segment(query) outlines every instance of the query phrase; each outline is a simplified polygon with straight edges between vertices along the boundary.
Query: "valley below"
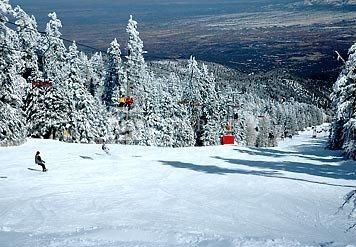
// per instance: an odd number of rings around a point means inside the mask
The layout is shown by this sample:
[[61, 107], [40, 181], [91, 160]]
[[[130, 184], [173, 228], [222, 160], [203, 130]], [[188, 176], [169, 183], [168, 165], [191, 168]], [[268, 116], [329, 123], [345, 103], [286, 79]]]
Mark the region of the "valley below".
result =
[[99, 50], [105, 52], [111, 42], [115, 37], [119, 41], [123, 54], [127, 53], [126, 42], [127, 44], [126, 25], [131, 13], [137, 21], [140, 36], [144, 42], [147, 60], [168, 59], [177, 58], [186, 59], [193, 55], [199, 60], [218, 63], [246, 73], [257, 72], [264, 72], [281, 68], [292, 72], [307, 79], [314, 79], [334, 82], [339, 73], [342, 62], [336, 60], [336, 50], [346, 59], [348, 50], [356, 39], [354, 28], [356, 24], [356, 7], [352, 3], [344, 6], [334, 5], [315, 5], [297, 0], [281, 1], [277, 0], [271, 1], [260, 0], [250, 1], [207, 1], [203, 0], [174, 2], [157, 0], [150, 3], [142, 3], [138, 0], [133, 2], [123, 1], [118, 2], [107, 0], [103, 3], [98, 3], [94, 1], [79, 1], [75, 3], [71, 3], [67, 0], [58, 3], [42, 0], [35, 4], [28, 0], [14, 0], [12, 4], [18, 4], [38, 18], [39, 29], [43, 30], [48, 19], [47, 12], [56, 11], [63, 24], [62, 37], [97, 48], [91, 52]]

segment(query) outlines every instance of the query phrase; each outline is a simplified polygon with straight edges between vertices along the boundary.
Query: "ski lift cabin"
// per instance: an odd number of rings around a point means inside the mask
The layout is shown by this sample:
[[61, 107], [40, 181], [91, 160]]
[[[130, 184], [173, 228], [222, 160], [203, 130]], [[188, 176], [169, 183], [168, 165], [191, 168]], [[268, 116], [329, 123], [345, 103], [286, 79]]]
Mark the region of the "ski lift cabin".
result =
[[224, 145], [230, 145], [235, 143], [235, 139], [234, 135], [228, 134], [226, 134], [222, 136], [221, 139], [221, 144]]
[[221, 137], [221, 144], [224, 145], [234, 144], [235, 142], [235, 137], [233, 133], [233, 126], [232, 122], [227, 122], [225, 126], [225, 135], [224, 133]]
[[32, 86], [35, 87], [52, 87], [53, 85], [52, 81], [48, 80], [42, 80], [44, 81], [38, 80], [34, 81], [32, 81]]
[[134, 98], [131, 96], [127, 96], [123, 95], [118, 98], [118, 107], [126, 107], [131, 108], [133, 106], [134, 102]]
[[43, 51], [39, 54], [39, 57], [41, 57], [42, 67], [43, 77], [41, 78], [36, 79], [33, 81], [31, 83], [33, 87], [44, 88], [52, 87], [53, 86], [53, 82], [48, 78], [48, 75], [46, 69], [45, 70], [46, 64], [46, 55], [52, 46], [51, 45], [50, 39], [48, 35], [49, 34], [45, 34], [45, 38], [47, 39], [47, 47], [45, 47]]
[[197, 107], [202, 106], [202, 103], [199, 101], [193, 101], [185, 99], [179, 101], [176, 103], [183, 105], [189, 105], [187, 106]]

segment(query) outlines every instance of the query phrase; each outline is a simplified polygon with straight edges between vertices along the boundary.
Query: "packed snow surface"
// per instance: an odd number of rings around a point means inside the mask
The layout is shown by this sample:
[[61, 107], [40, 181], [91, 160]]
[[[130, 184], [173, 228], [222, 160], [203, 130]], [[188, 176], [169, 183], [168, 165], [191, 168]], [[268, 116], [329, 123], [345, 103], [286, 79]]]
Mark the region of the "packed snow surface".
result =
[[[339, 153], [325, 150], [326, 137], [319, 134], [317, 138], [311, 138], [312, 133], [307, 131], [293, 138], [281, 142], [278, 148], [246, 148], [233, 145], [229, 146], [181, 148], [176, 149], [117, 145], [108, 145], [111, 155], [104, 154], [100, 145], [82, 144], [69, 144], [51, 140], [38, 140], [30, 139], [22, 146], [0, 148], [0, 247], [27, 246], [73, 247], [96, 246], [182, 246], [257, 247], [330, 246], [356, 246], [356, 231], [345, 231], [356, 219], [349, 219], [350, 208], [337, 212], [344, 195], [356, 185], [355, 162], [344, 160]], [[31, 168], [41, 169], [33, 163], [36, 150], [41, 152], [49, 171], [45, 173], [26, 169]]]

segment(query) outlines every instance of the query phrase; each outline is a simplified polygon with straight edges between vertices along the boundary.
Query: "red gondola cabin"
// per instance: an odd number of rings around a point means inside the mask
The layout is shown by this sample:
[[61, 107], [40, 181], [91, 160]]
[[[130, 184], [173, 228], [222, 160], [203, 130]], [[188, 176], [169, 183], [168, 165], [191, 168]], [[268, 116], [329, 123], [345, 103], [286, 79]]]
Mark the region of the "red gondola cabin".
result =
[[221, 144], [223, 145], [234, 144], [235, 137], [233, 136], [235, 135], [223, 135], [221, 138]]
[[32, 84], [33, 87], [51, 87], [52, 85], [52, 81], [33, 81]]

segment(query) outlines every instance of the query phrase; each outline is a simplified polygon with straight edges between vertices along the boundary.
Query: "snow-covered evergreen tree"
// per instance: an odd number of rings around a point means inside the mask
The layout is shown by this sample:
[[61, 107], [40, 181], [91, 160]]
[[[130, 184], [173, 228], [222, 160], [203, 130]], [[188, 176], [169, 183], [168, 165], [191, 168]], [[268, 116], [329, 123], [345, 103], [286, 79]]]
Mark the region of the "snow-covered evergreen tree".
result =
[[54, 81], [54, 83], [58, 84], [62, 83], [64, 74], [62, 69], [65, 67], [66, 59], [66, 54], [67, 50], [61, 38], [61, 34], [60, 30], [62, 27], [62, 23], [57, 17], [56, 13], [54, 12], [48, 15], [50, 19], [46, 26], [46, 37], [43, 38], [42, 52], [44, 59], [42, 60], [44, 64], [42, 65], [45, 79], [48, 79]]
[[348, 157], [356, 159], [356, 74], [355, 70], [356, 64], [356, 43], [349, 50], [349, 56], [344, 68], [337, 80], [334, 86], [334, 90], [331, 96], [333, 103], [333, 107], [335, 114], [333, 119], [329, 143], [329, 146], [333, 149], [344, 149]]
[[139, 36], [139, 33], [137, 29], [137, 22], [130, 16], [126, 30], [128, 35], [128, 52], [126, 66], [127, 78], [126, 95], [133, 97], [135, 102], [133, 106], [134, 113], [129, 117], [127, 125], [131, 127], [128, 130], [130, 133], [129, 143], [137, 143], [141, 145], [146, 145], [145, 131], [145, 122], [147, 122], [147, 117], [152, 110], [151, 95], [150, 89], [152, 88], [152, 85], [147, 85], [153, 81], [151, 76], [147, 73], [145, 61], [143, 55], [145, 52], [143, 49], [143, 42]]
[[27, 121], [30, 134], [32, 137], [45, 138], [62, 139], [63, 133], [63, 129], [69, 121], [69, 116], [71, 113], [70, 102], [68, 97], [67, 92], [64, 88], [60, 87], [40, 88], [34, 87], [31, 93], [33, 97], [29, 102], [26, 109]]
[[38, 61], [38, 50], [41, 38], [40, 34], [37, 30], [37, 23], [34, 16], [30, 16], [23, 10], [18, 6], [14, 10], [14, 16], [16, 19], [16, 23], [18, 26], [17, 30], [22, 53], [22, 57], [21, 58], [24, 63], [24, 67], [22, 73], [23, 77], [29, 82], [37, 80], [43, 76], [39, 70]]
[[271, 142], [271, 135], [273, 135], [273, 130], [271, 127], [271, 121], [268, 115], [264, 116], [260, 116], [258, 127], [258, 134], [256, 140], [256, 146], [259, 147], [266, 147], [270, 146]]
[[[278, 138], [284, 137], [285, 135], [290, 136], [309, 126], [322, 124], [324, 120], [324, 111], [315, 106], [307, 104], [292, 101], [283, 103], [275, 101], [261, 99], [252, 94], [244, 94], [239, 96], [241, 107], [239, 110], [238, 126], [240, 126], [238, 135], [239, 141], [246, 145], [251, 146], [255, 145], [262, 146], [276, 146]], [[263, 118], [268, 118], [268, 128], [262, 126], [262, 129], [268, 129], [268, 131], [262, 131], [260, 125], [267, 125], [263, 122]], [[261, 120], [257, 126], [257, 119]], [[259, 140], [256, 143], [256, 138]]]
[[144, 145], [153, 146], [161, 146], [162, 144], [163, 128], [165, 120], [161, 118], [162, 112], [161, 106], [165, 93], [162, 86], [163, 82], [159, 79], [155, 78], [155, 74], [150, 74], [150, 77], [145, 87], [145, 95], [149, 97], [145, 101], [142, 108], [143, 112], [139, 114], [143, 117], [144, 123], [144, 127], [140, 130], [144, 130], [141, 133], [141, 140], [140, 144]]
[[137, 22], [130, 16], [126, 30], [128, 35], [128, 47], [127, 64], [126, 62], [127, 68], [127, 78], [128, 88], [127, 95], [131, 95], [135, 96], [135, 98], [139, 99], [140, 93], [144, 92], [144, 84], [147, 77], [146, 64], [143, 55], [145, 52], [143, 49], [143, 42], [139, 36], [139, 33], [137, 29]]
[[219, 144], [219, 140], [221, 131], [221, 118], [220, 113], [221, 105], [221, 101], [218, 96], [218, 92], [216, 91], [215, 78], [213, 74], [209, 72], [207, 66], [203, 64], [201, 71], [201, 78], [199, 81], [199, 93], [201, 100], [201, 114], [199, 120], [199, 128], [200, 128], [197, 132], [198, 145], [206, 146]]
[[343, 129], [345, 122], [343, 118], [338, 118], [334, 116], [331, 123], [330, 135], [329, 136], [328, 147], [333, 150], [338, 150], [342, 148], [344, 142]]
[[89, 90], [92, 95], [99, 99], [103, 99], [104, 87], [105, 71], [105, 67], [103, 59], [102, 54], [100, 51], [99, 53], [95, 53], [90, 59], [90, 64], [92, 72], [90, 82], [90, 88]]
[[182, 147], [187, 146], [191, 146], [195, 145], [194, 131], [191, 125], [190, 116], [190, 109], [183, 104], [180, 103], [183, 94], [182, 83], [181, 79], [174, 73], [170, 73], [166, 87], [164, 90], [160, 106], [159, 105], [161, 116], [163, 122], [162, 137], [162, 146]]
[[38, 59], [39, 49], [41, 38], [40, 34], [37, 30], [37, 24], [34, 16], [30, 16], [23, 10], [18, 6], [14, 10], [14, 17], [16, 18], [17, 30], [19, 38], [20, 46], [22, 53], [21, 61], [25, 64], [21, 73], [24, 78], [27, 81], [25, 91], [26, 89], [26, 93], [23, 97], [24, 104], [23, 109], [26, 110], [33, 100], [35, 96], [36, 90], [33, 90], [31, 85], [42, 79], [42, 74], [39, 68]]
[[69, 100], [71, 104], [71, 112], [69, 120], [71, 134], [73, 141], [78, 142], [90, 143], [91, 142], [97, 142], [106, 137], [108, 133], [108, 122], [106, 113], [99, 101], [94, 98], [85, 86], [85, 71], [81, 70], [84, 62], [79, 55], [80, 54], [74, 41], [73, 43], [69, 48], [67, 66], [68, 69], [67, 80], [65, 81], [68, 91]]
[[[126, 83], [125, 73], [123, 67], [121, 55], [120, 45], [115, 38], [111, 43], [107, 51], [108, 60], [107, 61], [106, 72], [104, 86], [103, 99], [107, 106], [114, 105], [112, 104], [117, 103], [117, 97], [121, 89], [122, 88], [126, 87], [125, 83]], [[116, 94], [113, 94], [115, 90]]]
[[34, 137], [49, 138], [61, 138], [63, 132], [62, 130], [68, 121], [71, 111], [70, 102], [68, 96], [68, 91], [65, 84], [66, 74], [66, 48], [63, 42], [60, 38], [61, 36], [60, 29], [62, 26], [61, 22], [57, 17], [56, 13], [51, 13], [48, 15], [50, 19], [46, 26], [46, 37], [42, 37], [41, 46], [41, 50], [43, 79], [52, 82], [52, 87], [33, 87], [28, 95], [26, 109], [26, 114], [30, 135]]
[[6, 26], [7, 16], [13, 14], [12, 8], [7, 0], [0, 1], [0, 43], [3, 46], [0, 50], [0, 131], [0, 145], [14, 145], [22, 143], [26, 137], [25, 120], [23, 112], [21, 109], [23, 103], [22, 102], [25, 84], [25, 80], [20, 75], [23, 70], [24, 65], [22, 59], [21, 61], [22, 54], [20, 50], [20, 42], [17, 33]]
[[175, 147], [176, 145], [175, 133], [179, 131], [179, 130], [175, 128], [175, 124], [177, 111], [177, 102], [178, 100], [175, 93], [178, 93], [172, 85], [176, 85], [178, 79], [177, 79], [172, 72], [169, 77], [167, 82], [162, 80], [158, 83], [162, 85], [161, 92], [161, 101], [159, 106], [160, 112], [160, 116], [162, 124], [161, 129], [161, 145], [169, 147]]
[[251, 114], [246, 114], [245, 119], [245, 124], [244, 128], [245, 136], [245, 142], [246, 146], [254, 146], [256, 145], [257, 131], [258, 129], [256, 125], [256, 118]]
[[92, 79], [94, 75], [92, 65], [87, 55], [83, 52], [79, 52], [78, 56], [80, 61], [79, 66], [80, 73], [82, 77], [82, 81], [88, 92], [89, 91], [93, 97], [95, 94], [95, 86], [93, 85], [93, 81]]
[[287, 101], [285, 110], [286, 118], [284, 126], [285, 126], [285, 131], [287, 131], [289, 135], [294, 135], [298, 130], [297, 118], [296, 113], [296, 109], [295, 104], [290, 103], [292, 102], [288, 102]]
[[193, 129], [195, 138], [195, 145], [198, 146], [204, 145], [202, 143], [202, 135], [201, 128], [206, 121], [202, 117], [202, 106], [203, 104], [201, 94], [201, 87], [200, 82], [202, 75], [202, 73], [195, 58], [196, 57], [191, 56], [188, 62], [186, 73], [186, 81], [185, 86], [180, 103], [185, 107], [186, 107], [190, 114], [189, 118], [191, 122], [191, 125]]

